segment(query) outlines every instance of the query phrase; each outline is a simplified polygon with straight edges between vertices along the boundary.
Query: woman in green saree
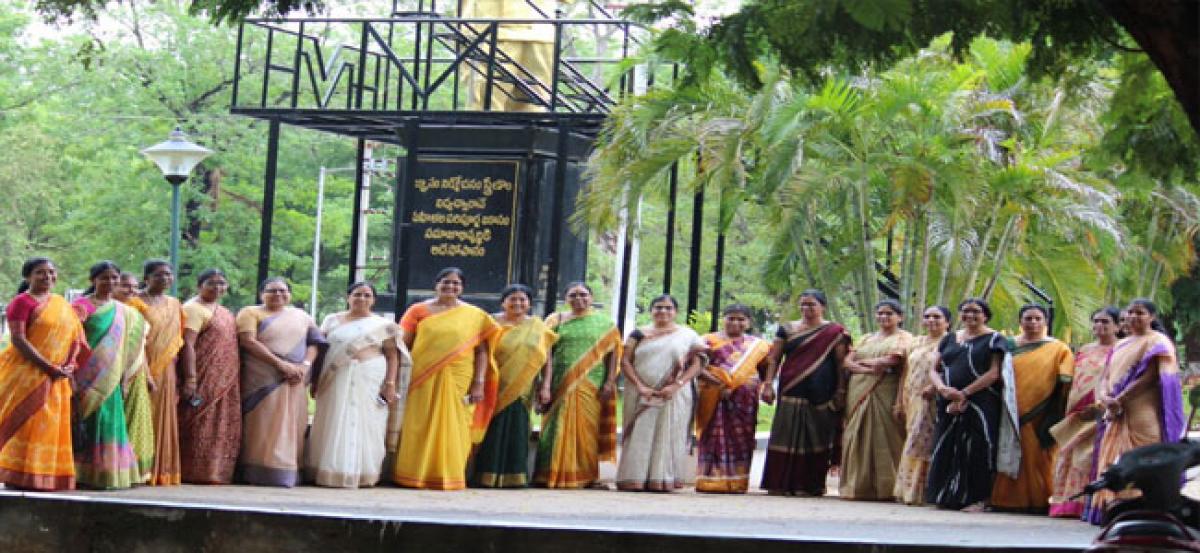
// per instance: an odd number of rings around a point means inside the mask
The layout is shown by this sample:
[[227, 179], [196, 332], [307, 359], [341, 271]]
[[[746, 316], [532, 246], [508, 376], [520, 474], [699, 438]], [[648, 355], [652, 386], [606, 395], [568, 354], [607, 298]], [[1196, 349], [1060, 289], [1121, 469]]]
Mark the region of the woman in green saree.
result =
[[600, 460], [614, 461], [616, 448], [616, 363], [620, 356], [621, 342], [620, 331], [609, 317], [592, 309], [592, 291], [585, 283], [577, 282], [568, 285], [566, 295], [571, 311], [552, 314], [545, 322], [560, 336], [553, 350], [552, 374], [550, 379], [543, 379], [538, 398], [545, 408], [537, 455], [534, 483], [552, 488], [582, 488], [598, 482]]
[[81, 319], [92, 353], [87, 363], [75, 373], [74, 408], [76, 412], [75, 447], [76, 480], [79, 485], [101, 489], [128, 488], [144, 480], [127, 431], [122, 388], [130, 385], [136, 375], [145, 370], [144, 344], [148, 326], [138, 311], [112, 298], [112, 292], [120, 280], [120, 269], [111, 261], [102, 261], [91, 267], [89, 274], [93, 287], [72, 304]]

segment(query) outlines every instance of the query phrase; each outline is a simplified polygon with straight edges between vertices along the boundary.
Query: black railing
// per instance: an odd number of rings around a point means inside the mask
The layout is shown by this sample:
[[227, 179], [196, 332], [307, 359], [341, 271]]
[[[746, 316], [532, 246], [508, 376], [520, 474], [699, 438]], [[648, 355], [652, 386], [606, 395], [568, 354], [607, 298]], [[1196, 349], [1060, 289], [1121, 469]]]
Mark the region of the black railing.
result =
[[[232, 99], [233, 110], [340, 110], [398, 112], [451, 111], [494, 111], [498, 95], [528, 105], [526, 112], [604, 116], [626, 94], [632, 91], [636, 75], [646, 68], [624, 63], [643, 29], [630, 22], [608, 19], [482, 19], [450, 18], [431, 13], [399, 13], [387, 19], [346, 18], [281, 20], [247, 19], [239, 29]], [[526, 28], [549, 27], [553, 28], [553, 63], [546, 75], [521, 65], [519, 54], [506, 51], [502, 30], [508, 25], [520, 25]], [[567, 39], [604, 27], [615, 28], [611, 50], [568, 56]], [[465, 81], [483, 82], [483, 105], [470, 105], [463, 99]]]

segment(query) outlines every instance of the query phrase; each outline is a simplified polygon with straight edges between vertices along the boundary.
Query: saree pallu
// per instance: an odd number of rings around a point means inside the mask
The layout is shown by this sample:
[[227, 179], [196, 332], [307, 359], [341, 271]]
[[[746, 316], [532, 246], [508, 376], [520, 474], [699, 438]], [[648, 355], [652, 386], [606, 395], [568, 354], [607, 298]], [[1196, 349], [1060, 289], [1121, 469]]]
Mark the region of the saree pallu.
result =
[[[447, 310], [422, 316], [416, 324], [412, 351], [413, 367], [399, 447], [392, 472], [393, 481], [401, 486], [424, 489], [457, 490], [466, 487], [466, 466], [472, 445], [480, 441], [493, 413], [497, 392], [496, 371], [493, 358], [494, 340], [498, 327], [489, 314], [473, 306], [464, 304]], [[470, 390], [474, 374], [475, 348], [481, 344], [486, 345], [489, 366], [485, 373], [485, 400], [471, 406], [464, 400]], [[423, 303], [410, 307], [410, 313], [428, 309]]]
[[495, 415], [475, 456], [473, 474], [469, 484], [480, 487], [524, 487], [528, 485], [530, 428], [529, 417], [530, 391], [535, 378], [544, 366], [551, 347], [557, 339], [557, 334], [550, 330], [542, 320], [531, 317], [515, 325], [501, 323], [495, 347], [495, 358], [499, 374], [499, 389]]
[[850, 339], [844, 327], [835, 323], [827, 323], [812, 329], [798, 330], [796, 322], [782, 326], [777, 336], [784, 340], [777, 409], [772, 424], [761, 487], [771, 492], [782, 493], [800, 493], [815, 496], [825, 495], [828, 469], [840, 461], [841, 406], [837, 405], [840, 373], [840, 361], [835, 354], [836, 347]]
[[[137, 310], [114, 300], [94, 309], [82, 324], [92, 353], [87, 363], [75, 373], [75, 392], [74, 401], [75, 417], [81, 421], [76, 428], [80, 435], [74, 437], [75, 448], [76, 480], [79, 485], [100, 489], [128, 488], [142, 481], [142, 473], [128, 436], [121, 384], [131, 380], [142, 368], [147, 324]], [[84, 299], [79, 301], [90, 304], [90, 300]]]
[[[708, 374], [719, 380], [721, 386], [699, 378], [696, 414], [696, 426], [698, 438], [698, 461], [696, 487], [697, 492], [732, 493], [747, 492], [754, 449], [758, 407], [758, 366], [768, 353], [769, 347], [766, 341], [752, 336], [730, 339], [718, 332], [704, 336], [710, 352]], [[728, 397], [721, 397], [728, 390]]]
[[150, 393], [155, 443], [155, 452], [148, 485], [177, 485], [181, 483], [181, 474], [177, 409], [178, 397], [176, 367], [176, 357], [183, 344], [182, 334], [183, 314], [180, 302], [175, 297], [164, 296], [154, 304], [145, 303], [143, 314], [150, 326], [146, 344], [146, 353], [149, 369], [149, 376], [156, 385], [155, 390]]
[[[949, 404], [944, 398], [937, 398], [936, 408], [937, 420], [934, 447], [930, 457], [930, 466], [927, 479], [926, 502], [950, 509], [961, 509], [989, 499], [996, 474], [1000, 422], [1004, 407], [1001, 384], [998, 382], [969, 396], [966, 410], [958, 415], [945, 412]], [[960, 344], [953, 334], [945, 337], [939, 345], [941, 356], [938, 370], [945, 385], [961, 390], [969, 385], [989, 370], [994, 355], [1008, 353], [1007, 339], [995, 332], [974, 337]]]
[[901, 356], [900, 365], [880, 374], [852, 374], [848, 382], [846, 422], [843, 434], [841, 470], [839, 482], [839, 496], [844, 499], [869, 500], [892, 500], [895, 486], [895, 473], [904, 444], [904, 425], [892, 414], [900, 389], [900, 373], [913, 336], [906, 331], [898, 330], [888, 337], [876, 333], [865, 337], [852, 354], [855, 360], [870, 360], [893, 354]]
[[196, 394], [201, 398], [200, 406], [194, 407], [187, 401], [179, 401], [178, 408], [182, 482], [197, 484], [227, 484], [232, 483], [242, 440], [242, 428], [239, 345], [234, 317], [226, 307], [218, 305], [213, 311], [211, 318], [195, 339], [195, 358], [197, 382]]
[[[268, 486], [291, 487], [299, 484], [305, 434], [308, 423], [308, 402], [307, 385], [309, 373], [298, 383], [288, 383], [275, 367], [246, 352], [242, 357], [242, 370], [240, 384], [242, 419], [243, 423], [242, 444], [239, 459], [239, 471], [243, 480], [251, 484]], [[259, 305], [241, 309], [237, 318], [238, 328], [243, 330], [250, 321], [257, 319], [256, 339], [275, 355], [291, 364], [304, 362], [308, 347], [312, 345], [323, 346], [325, 341], [306, 312], [290, 306], [272, 314]]]
[[[29, 360], [15, 347], [10, 346], [0, 353], [0, 483], [24, 489], [52, 491], [75, 488], [75, 476], [71, 431], [71, 408], [72, 386], [69, 378], [53, 379]], [[74, 358], [80, 363], [86, 362], [87, 347], [82, 326], [76, 313], [63, 297], [52, 294], [44, 304], [36, 309], [26, 325], [26, 337], [34, 348], [51, 364], [61, 365]]]
[[1074, 362], [1070, 349], [1062, 342], [1052, 338], [1043, 341], [1020, 345], [1013, 350], [1012, 361], [1016, 386], [1017, 407], [1021, 425], [1019, 435], [1021, 452], [1019, 472], [1016, 479], [1004, 474], [997, 474], [993, 488], [991, 503], [998, 508], [1024, 510], [1037, 513], [1046, 513], [1053, 485], [1052, 472], [1056, 449], [1054, 445], [1043, 447], [1040, 436], [1061, 419], [1061, 400], [1054, 395], [1066, 392], [1059, 382], [1068, 383], [1073, 376]]
[[[1098, 385], [1104, 389], [1108, 397], [1121, 398], [1124, 412], [1111, 421], [1101, 420], [1097, 428], [1094, 474], [1101, 474], [1123, 453], [1135, 448], [1156, 443], [1179, 441], [1185, 431], [1181, 382], [1173, 344], [1170, 338], [1153, 330], [1145, 336], [1132, 336], [1119, 342], [1110, 354], [1105, 373]], [[1118, 499], [1128, 499], [1140, 496], [1140, 491], [1134, 489], [1115, 494], [1111, 491], [1103, 490], [1093, 495], [1085, 510], [1086, 519], [1097, 524], [1101, 523], [1108, 503]], [[1133, 390], [1133, 394], [1126, 398], [1124, 392], [1140, 379], [1154, 379], [1150, 385]]]
[[383, 352], [385, 342], [391, 342], [396, 348], [400, 365], [411, 364], [407, 350], [399, 336], [399, 327], [383, 317], [375, 316], [344, 322], [332, 314], [322, 325], [329, 347], [317, 381], [316, 406], [307, 450], [305, 467], [306, 477], [323, 486], [350, 488], [377, 485], [384, 467], [389, 406], [378, 401], [380, 391], [387, 375], [387, 359]]
[[[153, 469], [156, 448], [153, 415], [153, 404], [147, 383], [149, 368], [144, 345], [140, 368], [128, 383], [123, 384], [122, 388], [125, 416], [129, 438], [137, 460], [142, 482], [148, 482]], [[140, 299], [135, 296], [124, 303], [134, 308], [144, 317], [148, 306]], [[151, 329], [147, 328], [147, 337]]]
[[1083, 499], [1069, 499], [1079, 493], [1091, 481], [1095, 443], [1096, 423], [1099, 412], [1095, 409], [1095, 390], [1112, 347], [1094, 343], [1081, 347], [1075, 359], [1075, 371], [1068, 399], [1065, 418], [1051, 429], [1058, 446], [1058, 453], [1054, 468], [1054, 480], [1050, 503], [1049, 516], [1076, 518], [1082, 516], [1084, 505]]
[[926, 399], [921, 394], [930, 384], [929, 371], [938, 358], [938, 341], [923, 335], [916, 340], [908, 354], [901, 400], [905, 417], [906, 438], [896, 472], [896, 482], [892, 493], [898, 501], [910, 505], [923, 505], [930, 456], [935, 435], [936, 403], [932, 398]]
[[620, 333], [612, 320], [600, 313], [590, 312], [559, 323], [560, 315], [551, 315], [547, 322], [558, 332], [559, 338], [554, 347], [552, 365], [552, 404], [543, 417], [538, 446], [534, 483], [551, 488], [582, 488], [597, 481], [599, 477], [599, 461], [615, 461], [616, 447], [616, 395], [603, 401], [598, 397], [606, 376], [605, 358], [608, 354], [620, 358], [622, 347]]
[[[634, 490], [669, 491], [680, 488], [694, 481], [695, 461], [689, 453], [689, 442], [693, 413], [693, 389], [690, 385], [681, 387], [670, 399], [642, 399], [635, 386], [626, 386], [624, 392], [622, 450], [618, 465], [617, 484], [619, 489]], [[651, 388], [660, 389], [673, 382], [684, 372], [692, 354], [705, 351], [707, 345], [691, 328], [681, 326], [664, 334], [647, 334], [634, 344], [633, 370], [637, 371], [639, 380]]]

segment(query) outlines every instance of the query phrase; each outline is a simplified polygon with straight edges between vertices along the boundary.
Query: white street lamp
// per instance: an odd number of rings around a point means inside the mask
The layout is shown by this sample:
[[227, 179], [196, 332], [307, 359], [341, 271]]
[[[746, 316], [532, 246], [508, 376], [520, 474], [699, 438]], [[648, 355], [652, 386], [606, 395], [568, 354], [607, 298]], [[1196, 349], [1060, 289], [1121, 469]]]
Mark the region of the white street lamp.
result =
[[180, 185], [187, 180], [194, 167], [214, 152], [190, 142], [180, 128], [176, 127], [170, 134], [168, 140], [142, 150], [141, 153], [155, 163], [161, 170], [165, 178], [172, 186], [173, 192], [172, 199], [171, 224], [170, 262], [177, 279], [172, 283], [171, 294], [177, 293], [178, 263], [180, 231]]

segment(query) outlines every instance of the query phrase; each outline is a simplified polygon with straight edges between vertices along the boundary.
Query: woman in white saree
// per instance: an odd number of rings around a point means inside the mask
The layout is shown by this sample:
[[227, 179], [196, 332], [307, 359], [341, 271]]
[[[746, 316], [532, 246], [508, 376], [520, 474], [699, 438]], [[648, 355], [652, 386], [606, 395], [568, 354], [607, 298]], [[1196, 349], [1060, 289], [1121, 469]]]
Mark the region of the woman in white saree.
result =
[[317, 402], [306, 458], [307, 476], [321, 486], [350, 488], [375, 485], [379, 481], [388, 447], [395, 438], [389, 434], [389, 420], [402, 420], [407, 385], [411, 369], [411, 360], [395, 323], [372, 312], [376, 292], [370, 283], [359, 282], [348, 289], [349, 311], [329, 315], [320, 327], [330, 344], [320, 371], [314, 379], [313, 394]]
[[627, 381], [624, 391], [624, 422], [621, 453], [617, 477], [618, 489], [629, 491], [672, 491], [694, 481], [696, 461], [689, 453], [689, 439], [692, 423], [694, 397], [692, 380], [706, 364], [707, 343], [691, 329], [674, 323], [678, 308], [676, 299], [664, 294], [651, 302], [653, 325], [632, 332], [627, 342], [622, 364]]

